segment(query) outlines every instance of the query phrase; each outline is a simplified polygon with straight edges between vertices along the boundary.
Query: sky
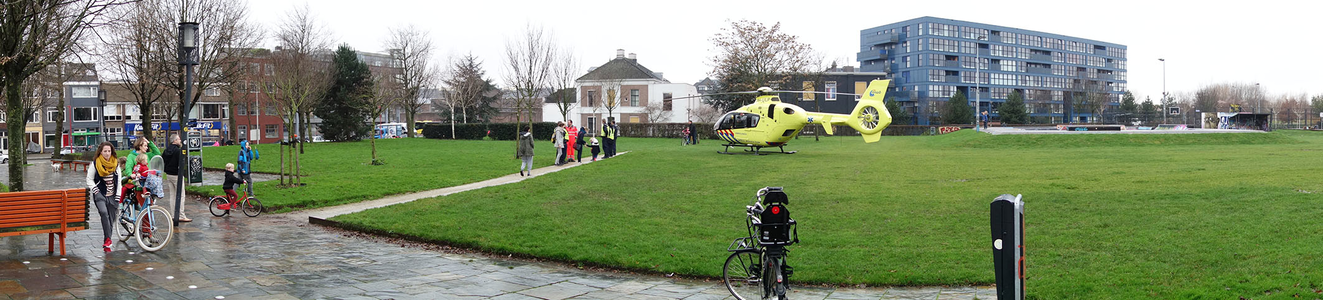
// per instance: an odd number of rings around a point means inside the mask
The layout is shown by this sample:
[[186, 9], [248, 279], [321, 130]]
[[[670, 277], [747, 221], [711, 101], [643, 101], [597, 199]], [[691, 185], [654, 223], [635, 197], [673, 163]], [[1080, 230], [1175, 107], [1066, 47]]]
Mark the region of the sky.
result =
[[[315, 18], [327, 27], [335, 44], [345, 43], [360, 51], [382, 52], [389, 29], [412, 24], [431, 33], [438, 63], [469, 53], [480, 58], [490, 78], [502, 83], [505, 70], [504, 49], [507, 42], [522, 34], [529, 26], [541, 27], [554, 35], [555, 42], [577, 55], [582, 72], [613, 59], [618, 48], [637, 55], [639, 63], [675, 82], [692, 84], [708, 76], [714, 51], [710, 39], [734, 20], [748, 19], [770, 25], [780, 22], [782, 30], [809, 44], [827, 60], [857, 66], [855, 56], [860, 50], [860, 30], [925, 16], [961, 20], [1071, 36], [1125, 45], [1128, 49], [1128, 87], [1140, 101], [1151, 96], [1156, 102], [1164, 89], [1172, 93], [1192, 93], [1200, 87], [1221, 83], [1258, 83], [1269, 96], [1285, 94], [1323, 95], [1323, 39], [1317, 34], [1323, 27], [1317, 20], [1321, 2], [1269, 0], [1230, 2], [1144, 1], [753, 1], [446, 1], [250, 0], [251, 21], [271, 30], [294, 8], [307, 5]], [[267, 48], [276, 44], [268, 39]]]

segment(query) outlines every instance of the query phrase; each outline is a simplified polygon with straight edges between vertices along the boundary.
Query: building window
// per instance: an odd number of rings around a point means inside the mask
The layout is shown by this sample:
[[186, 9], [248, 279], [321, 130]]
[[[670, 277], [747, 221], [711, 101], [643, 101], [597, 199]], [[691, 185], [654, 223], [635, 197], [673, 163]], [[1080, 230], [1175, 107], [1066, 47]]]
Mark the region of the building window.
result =
[[277, 126], [275, 125], [265, 125], [265, 138], [276, 138], [278, 137], [277, 130]]
[[663, 93], [663, 111], [671, 111], [672, 109], [672, 93]]
[[856, 83], [855, 81], [855, 88], [854, 93], [856, 94], [854, 98], [855, 98], [856, 101], [862, 99], [862, 95], [867, 92], [867, 86], [868, 82], [861, 81], [857, 81]]
[[218, 88], [212, 87], [204, 90], [204, 95], [206, 96], [215, 97], [220, 96], [220, 92]]
[[630, 116], [629, 118], [629, 122], [632, 123], [640, 123], [640, 117], [638, 116]]
[[273, 116], [276, 115], [275, 105], [267, 105], [265, 108], [265, 115]]
[[221, 118], [224, 110], [221, 104], [203, 104], [203, 114], [202, 118], [207, 119], [216, 119]]
[[246, 115], [248, 114], [248, 110], [247, 105], [246, 105], [242, 103], [237, 103], [239, 104], [234, 104], [236, 105], [235, 110], [237, 115]]
[[97, 108], [93, 107], [77, 107], [73, 109], [74, 121], [98, 121]]
[[124, 128], [122, 127], [108, 127], [106, 128], [105, 129], [107, 134], [113, 136], [124, 135]]
[[585, 124], [586, 126], [590, 132], [596, 129], [597, 129], [596, 122], [596, 117], [592, 116], [587, 116]]
[[63, 118], [58, 118], [58, 116], [60, 112], [55, 110], [49, 110], [51, 111], [47, 111], [47, 117], [46, 122], [64, 122]]
[[86, 98], [93, 98], [97, 97], [97, 93], [98, 89], [94, 86], [89, 86], [87, 87], [75, 87], [71, 88], [72, 93], [71, 97]]
[[826, 91], [825, 100], [828, 101], [833, 101], [837, 100], [836, 94], [837, 90], [837, 86], [836, 82], [832, 81], [825, 82], [825, 93]]
[[637, 89], [631, 89], [630, 96], [630, 106], [639, 106], [639, 90]]
[[122, 113], [119, 109], [119, 105], [105, 105], [103, 108], [104, 115], [104, 119], [108, 121], [118, 121], [123, 119]]
[[595, 92], [597, 91], [590, 90], [586, 91], [585, 98], [585, 102], [587, 103], [587, 107], [595, 107]]
[[802, 101], [815, 101], [815, 94], [813, 93], [815, 90], [815, 86], [813, 81], [802, 81], [802, 90], [805, 92], [801, 93], [802, 95]]
[[252, 93], [258, 93], [260, 90], [260, 88], [258, 84], [256, 83], [249, 83], [248, 87], [251, 94]]
[[265, 75], [268, 76], [274, 76], [275, 71], [273, 65], [271, 64], [266, 64], [264, 65], [265, 71]]
[[59, 141], [56, 137], [56, 135], [50, 134], [46, 135], [45, 136], [45, 147], [48, 148], [54, 148], [59, 146], [60, 145]]
[[247, 140], [248, 138], [247, 126], [245, 125], [237, 125], [236, 127], [238, 139], [243, 140]]
[[39, 123], [41, 119], [40, 118], [40, 113], [37, 111], [33, 111], [32, 113], [28, 115], [27, 122], [28, 123]]
[[255, 116], [259, 114], [257, 108], [258, 110], [258, 106], [254, 104], [255, 105], [245, 105], [248, 113], [248, 115], [252, 115]]

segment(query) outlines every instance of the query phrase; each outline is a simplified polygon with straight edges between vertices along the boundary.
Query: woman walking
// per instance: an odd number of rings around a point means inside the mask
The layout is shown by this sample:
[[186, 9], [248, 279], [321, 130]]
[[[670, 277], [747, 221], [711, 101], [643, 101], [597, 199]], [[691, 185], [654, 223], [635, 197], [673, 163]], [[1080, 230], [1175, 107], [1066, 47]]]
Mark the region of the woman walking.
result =
[[[516, 154], [516, 158], [521, 159], [520, 174], [522, 176], [532, 176], [531, 171], [533, 166], [534, 144], [532, 134], [532, 128], [530, 127], [526, 132], [521, 134], [518, 138], [518, 144]], [[528, 175], [524, 175], [526, 171]]]
[[565, 163], [566, 131], [564, 122], [557, 122], [557, 126], [553, 133], [553, 144], [557, 151], [554, 165], [559, 166]]
[[120, 194], [120, 174], [119, 162], [116, 157], [113, 145], [108, 142], [104, 142], [97, 146], [97, 155], [93, 163], [94, 167], [88, 169], [86, 180], [86, 185], [90, 189], [94, 203], [99, 213], [104, 237], [103, 252], [111, 252], [112, 238], [115, 224], [118, 217], [118, 209], [116, 200]]

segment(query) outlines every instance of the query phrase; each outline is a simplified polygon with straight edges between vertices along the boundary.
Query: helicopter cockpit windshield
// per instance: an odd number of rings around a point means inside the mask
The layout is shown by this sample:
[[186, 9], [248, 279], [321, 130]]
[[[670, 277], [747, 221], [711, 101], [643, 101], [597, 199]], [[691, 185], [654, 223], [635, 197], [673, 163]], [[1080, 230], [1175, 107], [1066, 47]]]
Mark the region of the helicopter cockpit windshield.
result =
[[742, 112], [730, 112], [720, 118], [716, 125], [717, 130], [749, 128], [757, 127], [760, 116], [757, 114]]

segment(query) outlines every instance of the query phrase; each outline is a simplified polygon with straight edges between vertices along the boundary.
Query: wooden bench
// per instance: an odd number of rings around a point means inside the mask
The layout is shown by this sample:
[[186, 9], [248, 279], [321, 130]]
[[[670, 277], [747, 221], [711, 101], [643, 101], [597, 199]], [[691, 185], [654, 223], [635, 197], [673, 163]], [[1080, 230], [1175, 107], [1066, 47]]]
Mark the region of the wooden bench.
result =
[[89, 214], [87, 189], [69, 189], [65, 190], [55, 190], [0, 193], [0, 237], [48, 233], [48, 253], [54, 253], [55, 236], [59, 235], [60, 255], [65, 255], [65, 236], [69, 232], [87, 229]]

